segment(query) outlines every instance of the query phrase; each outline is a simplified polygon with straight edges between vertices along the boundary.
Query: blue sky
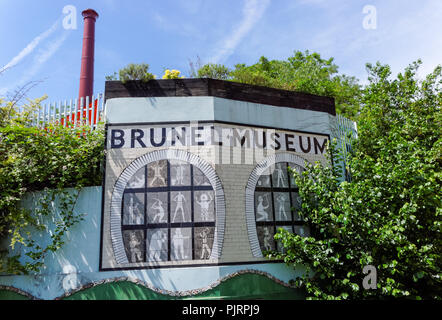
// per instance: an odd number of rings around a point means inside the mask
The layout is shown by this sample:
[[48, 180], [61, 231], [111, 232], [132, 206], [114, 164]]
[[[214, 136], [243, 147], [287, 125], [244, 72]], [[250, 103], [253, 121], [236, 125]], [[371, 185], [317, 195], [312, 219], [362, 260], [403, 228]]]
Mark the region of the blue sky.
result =
[[[202, 0], [125, 1], [109, 0], [41, 0], [37, 1], [21, 0], [0, 0], [0, 69], [5, 66], [10, 67], [0, 74], [0, 95], [4, 96], [30, 81], [38, 81], [37, 85], [29, 91], [28, 96], [34, 98], [47, 94], [51, 101], [75, 98], [78, 94], [83, 24], [81, 11], [87, 8], [94, 8], [99, 14], [96, 27], [95, 82], [95, 93], [104, 92], [104, 78], [130, 63], [149, 63], [151, 72], [161, 77], [165, 68], [176, 68], [185, 75], [189, 75], [189, 60], [196, 62], [198, 55], [202, 62], [217, 62], [232, 67], [237, 63], [253, 64], [263, 55], [271, 59], [285, 59], [296, 50], [318, 51], [324, 58], [334, 57], [341, 73], [358, 77], [363, 83], [366, 78], [365, 63], [380, 61], [391, 65], [396, 74], [411, 62], [419, 58], [423, 60], [422, 75], [428, 73], [438, 64], [442, 64], [442, 0], [226, 0], [222, 1]], [[62, 23], [66, 16], [62, 11], [66, 5], [73, 5], [77, 10], [77, 29], [65, 30]], [[376, 29], [363, 28], [369, 14], [362, 11], [368, 5], [376, 9]]]

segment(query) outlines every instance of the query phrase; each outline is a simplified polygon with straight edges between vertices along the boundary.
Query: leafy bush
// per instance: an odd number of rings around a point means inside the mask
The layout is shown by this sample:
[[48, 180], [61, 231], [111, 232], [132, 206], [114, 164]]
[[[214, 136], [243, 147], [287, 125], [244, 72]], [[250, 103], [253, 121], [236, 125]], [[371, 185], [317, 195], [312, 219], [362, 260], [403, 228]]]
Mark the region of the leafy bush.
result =
[[[198, 57], [196, 62], [190, 62], [190, 78], [210, 78], [270, 87], [332, 97], [336, 100], [336, 112], [350, 119], [356, 119], [359, 112], [359, 98], [361, 87], [356, 78], [338, 73], [338, 66], [333, 62], [333, 58], [323, 59], [319, 53], [295, 51], [293, 56], [289, 57], [285, 60], [270, 60], [262, 56], [257, 63], [248, 66], [244, 64], [237, 64], [233, 70], [221, 64], [208, 63], [203, 65]], [[129, 80], [139, 80], [148, 81], [156, 77], [148, 72], [149, 64], [131, 64], [119, 71], [119, 79], [123, 83]], [[181, 79], [179, 71], [166, 69], [162, 79]], [[118, 80], [117, 72], [112, 76], [107, 76], [106, 80]]]
[[226, 80], [230, 79], [230, 71], [227, 67], [223, 66], [225, 65], [208, 63], [199, 68], [197, 72], [197, 76], [200, 78], [209, 78], [222, 80]]
[[230, 74], [230, 80], [238, 82], [296, 91], [325, 96], [334, 97], [336, 104], [336, 109], [338, 113], [348, 118], [353, 119], [357, 117], [359, 110], [358, 98], [360, 93], [361, 88], [356, 78], [338, 74], [338, 66], [333, 63], [333, 57], [327, 60], [323, 58], [317, 53], [295, 51], [294, 55], [285, 60], [269, 60], [265, 57], [261, 57], [258, 63], [248, 66], [244, 64], [237, 64], [234, 69]]
[[[389, 66], [368, 64], [369, 83], [363, 91], [361, 99], [362, 109], [358, 124], [358, 139], [348, 160], [351, 181], [339, 183], [340, 167], [335, 163], [342, 162], [338, 152], [333, 146], [329, 149], [336, 166], [309, 165], [308, 170], [301, 175], [293, 173], [303, 202], [301, 213], [313, 230], [312, 235], [304, 238], [281, 230], [275, 237], [284, 244], [285, 252], [269, 255], [281, 258], [290, 265], [304, 264], [314, 276], [305, 275], [296, 280], [297, 285], [305, 289], [310, 298], [329, 299], [346, 299], [406, 297], [416, 299], [442, 299], [441, 253], [442, 249], [441, 163], [442, 139], [441, 131], [442, 81], [442, 67], [438, 67], [422, 81], [418, 80], [416, 74], [421, 61], [409, 65], [394, 81], [390, 79], [391, 72]], [[374, 291], [362, 288], [363, 267], [372, 264], [377, 269], [377, 287]]]
[[116, 71], [112, 76], [106, 76], [106, 80], [110, 81], [113, 80], [119, 80], [124, 83], [131, 80], [141, 80], [146, 82], [150, 80], [155, 79], [155, 75], [148, 72], [149, 68], [148, 64], [142, 63], [144, 64], [129, 64], [125, 67], [119, 70], [118, 75], [118, 79]]
[[[49, 126], [43, 129], [29, 126], [25, 113], [19, 114], [15, 111], [15, 117], [3, 117], [2, 122], [7, 125], [0, 127], [0, 239], [9, 239], [9, 246], [14, 247], [17, 242], [33, 250], [27, 255], [35, 261], [22, 266], [19, 261], [19, 256], [6, 257], [7, 252], [3, 250], [1, 260], [1, 270], [13, 273], [24, 273], [38, 270], [46, 253], [55, 250], [60, 247], [63, 242], [62, 237], [69, 227], [78, 222], [78, 218], [73, 215], [72, 211], [77, 195], [69, 196], [64, 189], [72, 186], [78, 191], [83, 187], [88, 186], [101, 185], [102, 181], [101, 165], [104, 154], [104, 131], [102, 127], [92, 132], [88, 127], [80, 127], [75, 129], [58, 126]], [[62, 194], [61, 205], [62, 220], [52, 236], [52, 241], [45, 249], [33, 241], [28, 229], [33, 226], [39, 229], [39, 216], [51, 214], [49, 203]], [[21, 206], [21, 201], [27, 192], [46, 190], [45, 200], [41, 202], [42, 208], [33, 214]]]

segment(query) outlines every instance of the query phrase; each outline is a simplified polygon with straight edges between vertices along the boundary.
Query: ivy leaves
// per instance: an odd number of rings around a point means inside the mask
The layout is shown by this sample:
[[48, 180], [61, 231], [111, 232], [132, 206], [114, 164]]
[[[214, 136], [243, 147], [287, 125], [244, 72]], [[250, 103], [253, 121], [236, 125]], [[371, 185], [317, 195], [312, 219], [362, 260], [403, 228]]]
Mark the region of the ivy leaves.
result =
[[[38, 271], [43, 265], [44, 257], [49, 253], [57, 250], [63, 245], [66, 232], [81, 220], [82, 216], [74, 213], [75, 203], [81, 188], [87, 186], [100, 185], [102, 180], [101, 166], [104, 153], [104, 131], [102, 127], [94, 131], [81, 127], [76, 129], [54, 126], [42, 129], [28, 126], [26, 120], [17, 121], [22, 115], [18, 114], [14, 121], [5, 121], [6, 125], [0, 128], [0, 238], [7, 242], [8, 248], [2, 248], [0, 260], [2, 271], [17, 274]], [[25, 208], [22, 201], [26, 196], [39, 190], [37, 203], [31, 205], [32, 211]], [[41, 241], [35, 241], [37, 234]], [[17, 250], [23, 246], [26, 250]], [[69, 191], [65, 188], [74, 188]]]
[[[304, 238], [281, 231], [275, 237], [284, 244], [285, 252], [277, 255], [290, 265], [306, 265], [309, 272], [297, 280], [297, 285], [305, 289], [310, 299], [342, 299], [397, 298], [427, 299], [442, 298], [441, 260], [442, 240], [441, 174], [442, 128], [440, 109], [442, 105], [442, 68], [438, 67], [422, 81], [416, 75], [420, 61], [408, 66], [403, 73], [392, 79], [389, 66], [379, 64], [367, 66], [370, 82], [364, 89], [360, 99], [361, 111], [358, 123], [358, 139], [353, 147], [353, 152], [346, 161], [351, 175], [351, 182], [339, 182], [340, 171], [338, 166], [308, 165], [308, 170], [301, 175], [293, 172], [303, 203], [301, 211], [313, 230], [311, 238]], [[377, 271], [377, 290], [366, 290], [361, 286], [364, 275], [362, 271], [365, 265], [374, 265]], [[333, 164], [344, 163], [339, 151], [332, 144], [329, 149], [329, 160], [333, 158]]]

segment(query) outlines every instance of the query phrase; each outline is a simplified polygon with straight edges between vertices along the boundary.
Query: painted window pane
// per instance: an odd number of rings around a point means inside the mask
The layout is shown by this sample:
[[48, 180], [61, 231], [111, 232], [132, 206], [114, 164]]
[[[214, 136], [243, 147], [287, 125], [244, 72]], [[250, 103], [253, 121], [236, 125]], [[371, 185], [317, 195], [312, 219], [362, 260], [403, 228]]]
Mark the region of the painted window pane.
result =
[[145, 243], [144, 238], [144, 230], [127, 230], [123, 232], [123, 239], [124, 245], [126, 252], [128, 258], [131, 263], [142, 262], [144, 261], [144, 254], [145, 250], [144, 243]]
[[123, 210], [123, 225], [140, 225], [144, 224], [144, 193], [125, 193], [123, 203], [124, 203]]
[[171, 228], [171, 260], [192, 260], [192, 228]]
[[294, 220], [297, 221], [301, 221], [303, 220], [299, 214], [298, 213], [302, 206], [302, 202], [300, 197], [298, 193], [294, 192], [292, 192], [292, 206], [294, 209]]
[[255, 203], [256, 221], [272, 221], [273, 219], [272, 202], [272, 196], [271, 192], [255, 192]]
[[[293, 163], [288, 163], [288, 168], [289, 166], [292, 171], [295, 171], [299, 173], [301, 172], [301, 167]], [[293, 172], [289, 172], [290, 178], [290, 184], [292, 188], [297, 188], [297, 186], [294, 179]]]
[[275, 250], [274, 231], [274, 227], [272, 226], [258, 226], [257, 229], [257, 233], [259, 241], [261, 248], [262, 251], [268, 251]]
[[191, 180], [190, 165], [182, 161], [173, 160], [175, 161], [170, 161], [170, 167], [171, 185], [174, 186], [190, 186], [191, 182]]
[[126, 189], [130, 189], [145, 188], [146, 185], [144, 184], [146, 183], [145, 176], [145, 167], [144, 167], [140, 169], [131, 177], [131, 178], [128, 182], [126, 188]]
[[268, 168], [259, 178], [257, 182], [257, 187], [265, 187], [270, 188], [271, 186], [271, 178], [270, 171]]
[[215, 212], [214, 191], [194, 191], [194, 218], [196, 222], [206, 222], [215, 221]]
[[[292, 226], [279, 226], [278, 225], [277, 230], [281, 228], [290, 232], [290, 233], [294, 233], [293, 232]], [[285, 249], [284, 249], [282, 244], [281, 241], [277, 241], [277, 251], [281, 252], [285, 252]]]
[[191, 191], [178, 191], [176, 192], [171, 192], [170, 194], [171, 208], [170, 206], [171, 214], [171, 223], [186, 222], [191, 222]]
[[295, 233], [303, 237], [309, 237], [310, 235], [310, 228], [307, 226], [294, 226], [294, 229]]
[[208, 179], [202, 172], [202, 171], [195, 167], [193, 167], [193, 182], [195, 186], [209, 186], [211, 185]]
[[287, 165], [284, 163], [276, 163], [273, 171], [272, 178], [273, 188], [287, 188], [288, 186], [288, 178]]
[[157, 161], [149, 164], [148, 167], [148, 187], [163, 187], [167, 186], [167, 161], [165, 160], [160, 160], [162, 161]]
[[147, 229], [147, 248], [148, 248], [146, 253], [147, 261], [168, 261], [168, 229], [163, 228], [161, 229]]
[[168, 192], [148, 192], [147, 195], [147, 224], [158, 223], [168, 223]]
[[215, 228], [211, 227], [197, 227], [194, 232], [195, 232], [194, 236], [195, 248], [195, 259], [199, 259], [203, 260], [205, 259], [209, 259], [212, 251], [213, 246], [214, 234]]
[[292, 221], [291, 217], [290, 194], [287, 192], [276, 192], [274, 193], [275, 211], [275, 217], [276, 221]]

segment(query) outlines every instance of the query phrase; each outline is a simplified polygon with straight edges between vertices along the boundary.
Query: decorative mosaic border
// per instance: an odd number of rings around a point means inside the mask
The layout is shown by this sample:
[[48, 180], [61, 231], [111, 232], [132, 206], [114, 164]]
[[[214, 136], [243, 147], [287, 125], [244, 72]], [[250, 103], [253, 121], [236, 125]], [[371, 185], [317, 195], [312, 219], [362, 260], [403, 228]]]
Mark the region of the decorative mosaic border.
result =
[[246, 221], [249, 240], [251, 247], [252, 253], [254, 257], [262, 258], [263, 256], [260, 246], [256, 229], [254, 196], [256, 185], [260, 176], [270, 167], [277, 163], [284, 162], [294, 163], [302, 168], [304, 168], [306, 160], [294, 154], [282, 152], [283, 153], [278, 153], [266, 158], [259, 163], [257, 165], [250, 175], [245, 192], [245, 205]]
[[16, 293], [20, 295], [22, 295], [30, 299], [31, 300], [42, 300], [24, 291], [11, 286], [0, 285], [0, 290], [4, 290], [9, 291]]
[[117, 264], [129, 264], [123, 242], [121, 226], [121, 210], [123, 194], [127, 184], [133, 175], [142, 167], [152, 162], [163, 160], [178, 160], [187, 162], [201, 170], [203, 174], [207, 177], [214, 191], [215, 196], [216, 219], [214, 240], [210, 260], [217, 259], [221, 256], [222, 246], [224, 238], [225, 222], [225, 200], [222, 185], [215, 171], [209, 163], [196, 155], [182, 150], [172, 149], [165, 149], [148, 153], [136, 159], [123, 171], [115, 184], [112, 194], [110, 208], [110, 230], [112, 243], [115, 257]]
[[[66, 292], [62, 295], [55, 298], [54, 300], [61, 300], [79, 292], [104, 284], [126, 281], [143, 287], [153, 291], [158, 294], [167, 295], [171, 297], [188, 297], [195, 296], [214, 289], [222, 283], [241, 275], [248, 274], [255, 274], [264, 276], [278, 284], [287, 288], [295, 288], [297, 287], [285, 282], [264, 271], [253, 269], [244, 269], [232, 273], [218, 280], [206, 287], [197, 289], [182, 291], [172, 291], [164, 289], [160, 289], [155, 287], [149, 283], [133, 277], [116, 277], [92, 282], [84, 285], [78, 288]], [[4, 286], [0, 285], [0, 290], [8, 290], [25, 296], [32, 300], [43, 300], [26, 292], [11, 286]]]
[[295, 288], [295, 287], [277, 278], [266, 272], [258, 270], [252, 269], [244, 269], [246, 270], [241, 270], [228, 275], [216, 281], [210, 285], [203, 288], [184, 291], [172, 291], [164, 289], [160, 289], [155, 287], [151, 284], [133, 277], [119, 277], [107, 279], [90, 283], [81, 287], [77, 289], [72, 290], [56, 298], [55, 300], [60, 300], [79, 292], [88, 289], [104, 284], [111, 283], [126, 281], [135, 284], [142, 286], [159, 294], [166, 295], [173, 297], [188, 297], [198, 295], [213, 289], [220, 285], [221, 283], [240, 275], [249, 274], [255, 274], [264, 276], [268, 278], [278, 284], [288, 288]]

